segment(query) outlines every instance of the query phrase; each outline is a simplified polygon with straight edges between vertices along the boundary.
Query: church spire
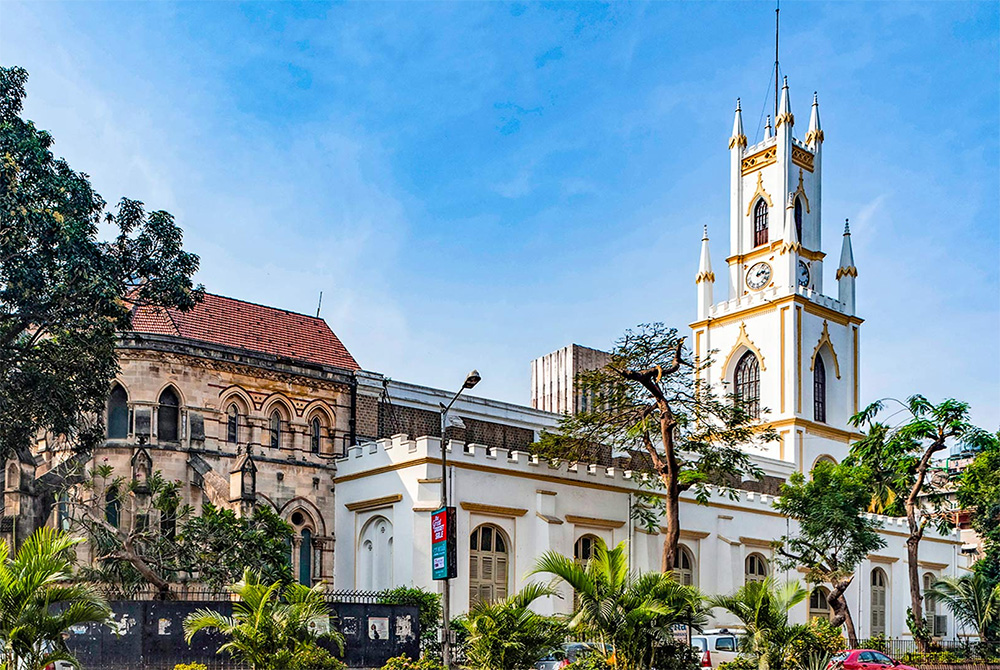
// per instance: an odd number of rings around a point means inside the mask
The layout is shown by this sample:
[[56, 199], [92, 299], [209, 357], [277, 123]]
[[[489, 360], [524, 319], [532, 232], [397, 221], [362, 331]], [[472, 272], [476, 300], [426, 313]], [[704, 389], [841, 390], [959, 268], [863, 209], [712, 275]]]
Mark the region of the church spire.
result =
[[840, 263], [839, 267], [836, 272], [836, 278], [838, 282], [838, 297], [840, 302], [844, 304], [848, 314], [855, 314], [855, 281], [858, 273], [854, 262], [849, 225], [849, 220], [845, 220], [845, 226]]
[[812, 145], [814, 147], [823, 142], [824, 138], [824, 134], [821, 128], [819, 113], [818, 95], [815, 91], [812, 105], [809, 126], [805, 139], [806, 144]]
[[698, 288], [698, 319], [707, 318], [709, 309], [713, 303], [713, 288], [715, 280], [715, 276], [711, 265], [707, 224], [703, 230], [699, 268], [695, 281]]
[[779, 105], [778, 114], [775, 120], [775, 129], [779, 128], [785, 123], [790, 129], [794, 124], [794, 117], [791, 111], [789, 95], [789, 89], [786, 76], [783, 80], [783, 85], [781, 91], [781, 97]]
[[729, 149], [740, 148], [745, 148], [747, 144], [747, 139], [744, 133], [741, 113], [740, 98], [737, 98], [737, 103], [735, 113], [733, 129], [729, 144]]

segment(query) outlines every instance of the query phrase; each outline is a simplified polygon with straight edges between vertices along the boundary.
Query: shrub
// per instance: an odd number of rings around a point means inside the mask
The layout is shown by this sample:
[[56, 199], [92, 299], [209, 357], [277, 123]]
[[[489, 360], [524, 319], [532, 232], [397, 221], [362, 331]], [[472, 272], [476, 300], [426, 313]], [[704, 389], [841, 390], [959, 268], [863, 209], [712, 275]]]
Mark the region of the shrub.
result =
[[431, 592], [421, 588], [402, 586], [380, 592], [378, 598], [379, 603], [390, 604], [417, 605], [419, 611], [420, 643], [421, 652], [425, 655], [429, 652], [435, 654], [439, 652], [439, 632], [441, 625], [442, 613], [441, 598], [440, 594]]
[[443, 666], [439, 660], [430, 656], [425, 653], [419, 660], [414, 660], [405, 655], [390, 658], [382, 668], [381, 670], [443, 670]]
[[178, 664], [174, 666], [174, 670], [207, 670], [207, 666], [203, 664], [199, 663], [191, 663], [187, 664]]
[[669, 642], [655, 648], [653, 656], [653, 669], [658, 670], [698, 670], [700, 663], [701, 653], [693, 647], [687, 644], [676, 642]]
[[884, 653], [888, 653], [888, 643], [885, 635], [880, 633], [871, 637], [868, 641], [868, 646], [872, 649]]
[[304, 644], [296, 651], [292, 665], [288, 670], [344, 670], [347, 666], [325, 649], [315, 644]]
[[732, 661], [721, 663], [716, 670], [758, 670], [758, 662], [754, 659], [748, 656], [743, 655], [739, 655]]
[[791, 661], [796, 661], [800, 663], [810, 655], [822, 656], [834, 654], [846, 648], [846, 642], [839, 627], [835, 627], [826, 619], [815, 618], [808, 621], [806, 634], [792, 643], [788, 656]]
[[574, 662], [566, 666], [565, 670], [611, 670], [613, 667], [613, 661], [605, 657], [599, 650], [596, 649], [588, 653], [580, 654]]

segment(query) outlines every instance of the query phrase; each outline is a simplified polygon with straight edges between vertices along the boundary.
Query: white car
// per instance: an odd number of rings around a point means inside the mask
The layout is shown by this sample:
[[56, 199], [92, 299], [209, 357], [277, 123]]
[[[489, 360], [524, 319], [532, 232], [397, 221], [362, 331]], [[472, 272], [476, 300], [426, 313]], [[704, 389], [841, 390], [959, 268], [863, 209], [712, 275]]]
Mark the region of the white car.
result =
[[723, 629], [716, 631], [709, 631], [691, 636], [691, 645], [701, 652], [700, 668], [716, 668], [722, 663], [732, 661], [737, 657], [739, 648], [739, 640], [736, 633]]

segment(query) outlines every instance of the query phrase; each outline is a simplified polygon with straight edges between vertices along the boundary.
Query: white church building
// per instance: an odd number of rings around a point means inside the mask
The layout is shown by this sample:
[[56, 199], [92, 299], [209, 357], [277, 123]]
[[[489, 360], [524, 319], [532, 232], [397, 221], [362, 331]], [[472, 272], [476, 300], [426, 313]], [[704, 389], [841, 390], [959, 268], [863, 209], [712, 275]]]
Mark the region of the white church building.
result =
[[[826, 270], [837, 286], [826, 291], [821, 240], [823, 132], [815, 96], [803, 140], [794, 136], [795, 122], [786, 81], [772, 132], [769, 121], [763, 141], [748, 147], [738, 103], [729, 144], [731, 169], [728, 266], [718, 300], [706, 229], [696, 283], [697, 310], [691, 340], [696, 357], [717, 350], [709, 381], [770, 412], [761, 417], [777, 430], [781, 440], [752, 452], [767, 476], [784, 480], [794, 472], [808, 473], [819, 459], [842, 460], [858, 435], [847, 420], [859, 407], [861, 318], [855, 313], [856, 270], [847, 226], [836, 267]], [[663, 537], [636, 526], [629, 516], [639, 474], [605, 465], [550, 464], [523, 451], [450, 442], [448, 464], [449, 499], [458, 511], [458, 577], [453, 581], [451, 612], [465, 612], [473, 601], [511, 594], [529, 581], [536, 557], [549, 550], [585, 558], [595, 537], [611, 545], [627, 540], [633, 570], [657, 570]], [[352, 447], [337, 464], [335, 584], [340, 588], [374, 589], [412, 584], [439, 591], [431, 576], [430, 516], [439, 502], [442, 475], [439, 438], [402, 434]], [[743, 490], [736, 501], [720, 492], [704, 505], [685, 493], [681, 505], [681, 549], [676, 568], [679, 578], [711, 594], [730, 592], [747, 582], [778, 571], [771, 542], [789, 532], [791, 522], [773, 509], [773, 495]], [[909, 600], [905, 552], [905, 520], [881, 518], [886, 547], [863, 562], [847, 595], [859, 636], [909, 637], [905, 619]], [[576, 351], [572, 347], [534, 362], [532, 400], [540, 407], [573, 408], [573, 361], [594, 361], [594, 350]], [[463, 418], [509, 422], [539, 432], [556, 426], [557, 413], [464, 396], [452, 411]], [[922, 543], [920, 566], [926, 584], [941, 575], [960, 573], [967, 563], [957, 534], [942, 536], [929, 531]], [[403, 407], [436, 408], [444, 395], [421, 386], [398, 387], [393, 402]], [[796, 620], [829, 615], [824, 589], [818, 586], [793, 615]], [[928, 607], [941, 638], [959, 634], [949, 614]], [[549, 599], [542, 607], [553, 612], [569, 612], [573, 600], [567, 592], [562, 599]], [[792, 569], [778, 577], [801, 580], [803, 573]], [[735, 623], [722, 616], [718, 624]]]

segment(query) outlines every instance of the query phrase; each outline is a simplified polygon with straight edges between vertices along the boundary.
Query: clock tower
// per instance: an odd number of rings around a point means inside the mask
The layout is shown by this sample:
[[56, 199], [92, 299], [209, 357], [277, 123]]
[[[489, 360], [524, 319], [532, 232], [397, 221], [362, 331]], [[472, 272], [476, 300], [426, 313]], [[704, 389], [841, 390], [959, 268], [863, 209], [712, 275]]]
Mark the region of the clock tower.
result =
[[691, 326], [696, 357], [712, 362], [703, 373], [717, 393], [732, 394], [776, 429], [782, 440], [768, 446], [764, 456], [793, 465], [799, 471], [808, 472], [818, 458], [828, 457], [840, 462], [855, 434], [848, 425], [848, 418], [859, 409], [859, 330], [862, 320], [855, 315], [855, 269], [849, 231], [846, 227], [837, 275], [837, 298], [824, 294], [824, 254], [821, 243], [822, 205], [821, 169], [824, 134], [820, 124], [818, 99], [814, 93], [807, 131], [802, 141], [794, 136], [795, 121], [786, 77], [772, 128], [769, 116], [762, 141], [748, 147], [738, 100], [730, 144], [730, 252], [727, 258], [727, 299], [714, 302], [715, 276], [711, 267], [707, 228], [703, 236], [700, 265], [696, 280], [698, 295], [698, 318]]

